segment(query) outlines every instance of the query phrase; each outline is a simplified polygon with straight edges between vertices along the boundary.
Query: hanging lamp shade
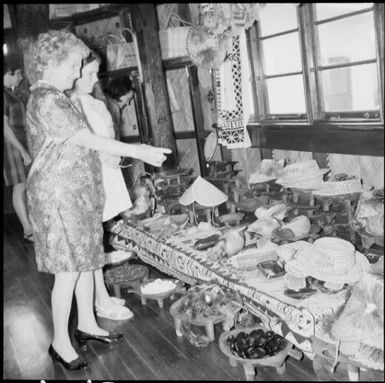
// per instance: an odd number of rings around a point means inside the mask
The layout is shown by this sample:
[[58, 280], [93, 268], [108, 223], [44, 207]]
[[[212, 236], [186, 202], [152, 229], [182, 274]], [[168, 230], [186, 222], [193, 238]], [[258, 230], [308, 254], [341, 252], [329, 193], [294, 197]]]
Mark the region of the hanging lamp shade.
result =
[[201, 177], [199, 175], [194, 182], [190, 186], [183, 194], [179, 199], [179, 203], [185, 206], [193, 204], [195, 202], [203, 206], [208, 207], [212, 207], [220, 205], [228, 200], [228, 196], [225, 194], [212, 184]]

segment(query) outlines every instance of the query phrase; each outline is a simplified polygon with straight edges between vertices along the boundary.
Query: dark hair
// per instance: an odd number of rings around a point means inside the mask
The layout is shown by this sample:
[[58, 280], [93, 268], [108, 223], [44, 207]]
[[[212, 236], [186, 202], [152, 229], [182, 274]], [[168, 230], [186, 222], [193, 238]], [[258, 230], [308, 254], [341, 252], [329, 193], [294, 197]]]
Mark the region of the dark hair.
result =
[[23, 68], [22, 59], [18, 56], [13, 56], [15, 57], [5, 58], [4, 60], [3, 71], [3, 75], [10, 71], [12, 75], [17, 70], [23, 70]]
[[84, 66], [94, 61], [98, 61], [99, 65], [101, 63], [101, 59], [100, 55], [93, 51], [91, 51], [89, 55], [85, 58], [82, 61], [83, 66]]
[[105, 89], [108, 93], [113, 99], [118, 100], [124, 95], [131, 91], [135, 92], [132, 82], [129, 77], [125, 76], [126, 77], [122, 77], [111, 79], [108, 83], [106, 89]]

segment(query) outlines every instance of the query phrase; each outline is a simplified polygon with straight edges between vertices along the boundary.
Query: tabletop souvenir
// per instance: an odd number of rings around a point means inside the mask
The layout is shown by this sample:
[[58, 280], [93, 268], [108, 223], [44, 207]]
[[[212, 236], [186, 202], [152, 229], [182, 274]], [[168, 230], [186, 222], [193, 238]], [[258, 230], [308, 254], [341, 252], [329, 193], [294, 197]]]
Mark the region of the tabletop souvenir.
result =
[[271, 367], [275, 368], [278, 374], [282, 375], [286, 372], [285, 359], [289, 355], [298, 360], [302, 358], [302, 353], [292, 349], [293, 345], [284, 338], [261, 325], [248, 328], [237, 328], [228, 332], [222, 333], [219, 339], [219, 346], [221, 350], [228, 358], [231, 366], [242, 365], [245, 375], [245, 379], [249, 381], [255, 380], [256, 368], [261, 367]]
[[337, 285], [354, 284], [360, 279], [364, 272], [368, 270], [369, 263], [365, 256], [357, 251], [351, 243], [345, 240], [334, 237], [324, 237], [315, 240], [312, 246], [307, 247], [300, 252], [294, 260], [285, 263], [285, 267], [286, 271], [291, 274], [300, 278], [310, 276], [319, 280], [326, 282], [325, 287], [331, 284], [335, 289]]
[[308, 237], [311, 229], [311, 223], [308, 217], [302, 215], [297, 217], [296, 217], [288, 223], [281, 226], [277, 228], [273, 231], [273, 235], [277, 237], [282, 240], [297, 241], [302, 239]]
[[323, 176], [331, 170], [327, 169], [320, 169], [316, 161], [314, 160], [309, 160], [290, 164], [284, 167], [283, 172], [283, 176], [275, 181], [277, 183], [285, 187], [311, 190], [318, 189], [322, 187], [323, 181]]
[[340, 196], [345, 195], [351, 195], [357, 193], [363, 193], [363, 188], [360, 179], [354, 177], [350, 177], [346, 175], [337, 174], [330, 180], [324, 182], [320, 188], [312, 191], [313, 194], [317, 196], [328, 197]]

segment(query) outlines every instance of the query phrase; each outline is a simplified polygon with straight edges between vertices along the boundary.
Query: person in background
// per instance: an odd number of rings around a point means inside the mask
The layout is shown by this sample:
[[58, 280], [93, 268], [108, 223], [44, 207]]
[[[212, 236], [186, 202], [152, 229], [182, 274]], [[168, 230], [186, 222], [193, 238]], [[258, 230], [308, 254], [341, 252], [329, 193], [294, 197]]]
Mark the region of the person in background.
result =
[[97, 341], [108, 344], [114, 344], [123, 340], [123, 335], [115, 331], [108, 332], [98, 325], [93, 310], [94, 281], [93, 272], [104, 267], [105, 255], [103, 245], [103, 221], [104, 198], [101, 164], [98, 152], [114, 156], [128, 156], [143, 160], [159, 168], [166, 158], [165, 154], [170, 153], [169, 149], [123, 143], [110, 138], [93, 134], [84, 116], [63, 92], [73, 87], [74, 81], [79, 77], [83, 59], [91, 52], [80, 39], [70, 32], [62, 30], [53, 30], [38, 35], [29, 69], [34, 79], [27, 107], [27, 139], [33, 161], [27, 180], [27, 201], [34, 237], [35, 256], [38, 270], [55, 275], [51, 296], [53, 327], [53, 339], [48, 351], [54, 362], [58, 362], [68, 369], [75, 370], [87, 368], [89, 363], [78, 354], [72, 344], [68, 329], [70, 312], [74, 292], [76, 297], [78, 318], [75, 336], [81, 350], [87, 349], [87, 341]]
[[26, 181], [31, 158], [27, 150], [27, 146], [25, 128], [25, 110], [28, 96], [21, 92], [18, 88], [23, 79], [22, 70], [22, 66], [18, 59], [4, 63], [3, 71], [4, 95], [3, 103], [4, 103], [3, 123], [4, 135], [4, 181], [6, 186], [13, 186], [12, 195], [12, 202], [18, 218], [23, 228], [25, 242], [33, 242], [33, 238], [32, 229], [27, 210], [25, 193], [26, 189]]
[[[101, 59], [92, 51], [89, 56], [83, 60], [83, 64], [80, 78], [76, 80], [73, 89], [69, 92], [71, 100], [74, 104], [85, 116], [92, 131], [101, 136], [115, 138], [114, 125], [111, 116], [104, 103], [90, 95], [98, 79], [97, 75]], [[105, 201], [103, 213], [103, 222], [107, 222], [128, 209], [132, 206], [129, 194], [119, 164], [122, 159], [118, 156], [114, 156], [103, 153], [99, 153], [101, 164]], [[114, 297], [110, 297], [106, 288], [104, 281], [102, 269], [94, 270], [95, 292], [95, 306], [97, 315], [106, 318], [114, 320], [123, 320], [131, 318], [133, 314], [128, 308], [123, 306], [125, 304], [125, 300]]]
[[106, 105], [111, 114], [114, 123], [115, 135], [115, 139], [120, 139], [120, 128], [122, 121], [122, 113], [125, 107], [130, 105], [133, 100], [135, 93], [131, 79], [126, 76], [124, 77], [114, 78], [109, 81], [107, 86], [105, 92]]

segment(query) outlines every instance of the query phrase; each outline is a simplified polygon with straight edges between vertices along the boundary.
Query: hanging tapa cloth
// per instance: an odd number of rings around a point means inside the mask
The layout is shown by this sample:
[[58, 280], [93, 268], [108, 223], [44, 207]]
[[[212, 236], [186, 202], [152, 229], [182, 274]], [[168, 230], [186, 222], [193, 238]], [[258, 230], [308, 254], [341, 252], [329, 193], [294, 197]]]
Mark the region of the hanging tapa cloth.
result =
[[241, 54], [241, 49], [246, 50], [246, 42], [244, 36], [232, 36], [232, 52], [228, 54], [226, 60], [218, 69], [214, 69], [217, 108], [218, 114], [218, 142], [230, 149], [251, 147], [251, 143], [246, 127], [249, 116], [247, 85], [245, 73], [242, 73]]

